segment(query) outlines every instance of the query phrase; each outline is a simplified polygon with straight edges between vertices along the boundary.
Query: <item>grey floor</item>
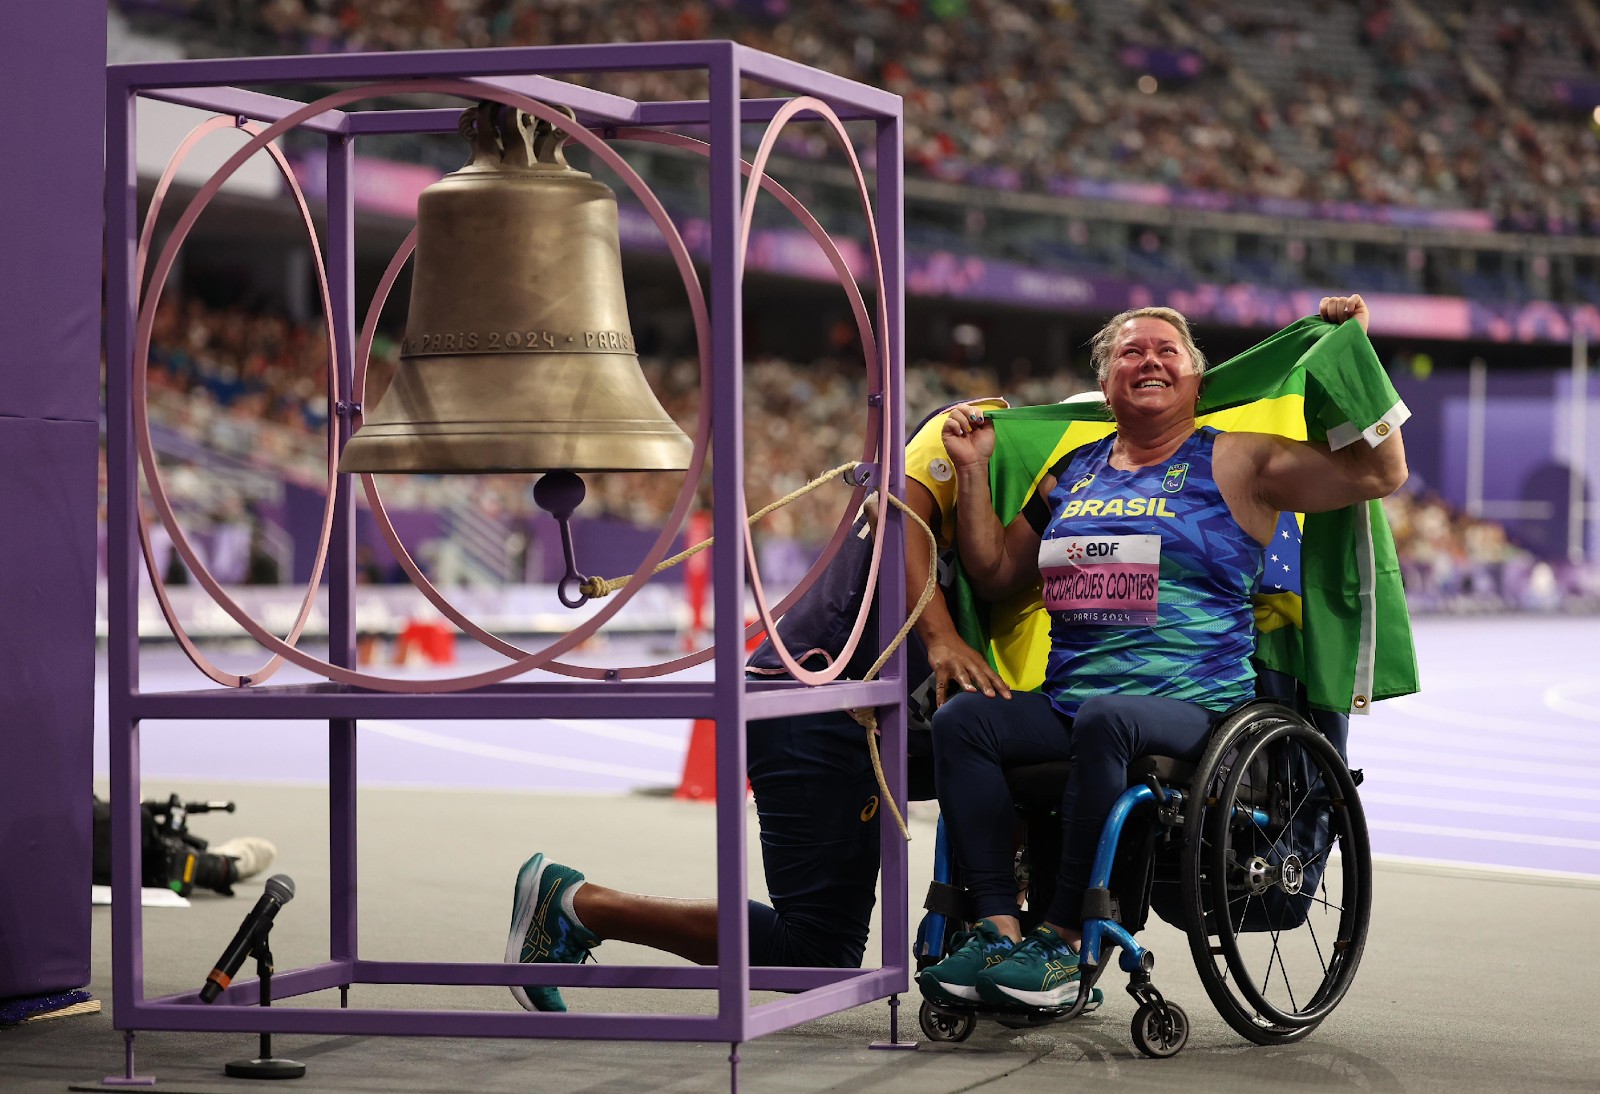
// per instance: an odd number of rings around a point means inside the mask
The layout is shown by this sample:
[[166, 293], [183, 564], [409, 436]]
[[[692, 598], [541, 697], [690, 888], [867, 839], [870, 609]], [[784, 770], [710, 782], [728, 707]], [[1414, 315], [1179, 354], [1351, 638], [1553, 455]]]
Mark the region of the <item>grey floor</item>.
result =
[[[1189, 1011], [1194, 1027], [1189, 1046], [1176, 1060], [1146, 1060], [1132, 1048], [1127, 1027], [1134, 1006], [1107, 974], [1108, 1003], [1097, 1015], [1023, 1034], [983, 1024], [968, 1042], [893, 1053], [867, 1048], [889, 1032], [885, 1003], [860, 1007], [743, 1045], [738, 1084], [746, 1091], [1040, 1091], [1078, 1088], [1145, 1090], [1600, 1091], [1600, 1037], [1591, 990], [1600, 974], [1600, 880], [1379, 861], [1371, 942], [1350, 996], [1306, 1042], [1273, 1050], [1250, 1046], [1225, 1026], [1206, 1001], [1179, 933], [1154, 924], [1143, 938], [1159, 956], [1155, 982]], [[361, 793], [361, 954], [374, 959], [492, 961], [502, 952], [512, 877], [526, 854], [541, 849], [608, 885], [670, 895], [707, 896], [714, 888], [712, 808], [649, 795], [529, 795], [503, 792], [372, 789]], [[307, 1091], [712, 1091], [729, 1089], [728, 1045], [283, 1036], [274, 1049], [309, 1065], [309, 1075], [286, 1086]], [[193, 830], [214, 840], [251, 832], [273, 838], [281, 852], [273, 870], [293, 875], [300, 893], [274, 926], [274, 951], [280, 971], [326, 958], [326, 805], [317, 787], [163, 783], [148, 790], [236, 798], [240, 813], [194, 818]], [[92, 989], [106, 1013], [34, 1023], [0, 1033], [0, 1091], [99, 1090], [101, 1077], [122, 1073], [122, 1039], [111, 1023], [110, 910], [96, 908]], [[147, 996], [196, 989], [260, 888], [256, 877], [235, 900], [198, 895], [190, 909], [146, 909], [144, 955]], [[221, 1075], [223, 1062], [256, 1054], [253, 1036], [145, 1032], [137, 1036], [137, 1072], [156, 1077], [155, 1091], [225, 1091], [258, 1086]], [[512, 1010], [516, 1006], [502, 989], [357, 988], [359, 1005]], [[574, 1010], [711, 1013], [710, 994], [594, 989], [568, 992]], [[912, 812], [912, 891], [923, 891], [931, 859], [935, 811], [921, 805]], [[651, 951], [609, 942], [596, 955], [608, 963], [662, 963]], [[918, 1036], [912, 1007], [905, 1007], [902, 1036]]]

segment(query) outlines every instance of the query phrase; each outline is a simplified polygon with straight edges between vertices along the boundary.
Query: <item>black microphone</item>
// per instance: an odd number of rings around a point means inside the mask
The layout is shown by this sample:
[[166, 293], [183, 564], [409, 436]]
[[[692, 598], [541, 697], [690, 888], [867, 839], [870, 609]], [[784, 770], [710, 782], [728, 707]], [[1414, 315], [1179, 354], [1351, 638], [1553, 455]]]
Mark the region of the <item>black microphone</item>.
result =
[[279, 909], [293, 898], [295, 890], [292, 879], [282, 874], [270, 877], [265, 884], [265, 891], [245, 919], [207, 979], [199, 994], [201, 1000], [209, 1004], [228, 986], [260, 936], [266, 933]]

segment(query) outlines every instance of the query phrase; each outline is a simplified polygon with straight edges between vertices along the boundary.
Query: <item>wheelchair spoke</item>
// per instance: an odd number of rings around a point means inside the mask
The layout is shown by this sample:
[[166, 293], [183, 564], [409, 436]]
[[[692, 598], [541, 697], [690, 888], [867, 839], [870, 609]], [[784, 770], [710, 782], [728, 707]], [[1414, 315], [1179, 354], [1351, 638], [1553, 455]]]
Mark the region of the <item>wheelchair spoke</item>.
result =
[[[1310, 799], [1310, 795], [1308, 794], [1302, 797], [1298, 805], [1293, 805], [1284, 827], [1285, 836], [1290, 853], [1296, 852], [1294, 823], [1298, 817], [1301, 810]], [[1291, 804], [1293, 800], [1291, 791]]]
[[1244, 896], [1244, 902], [1239, 915], [1238, 925], [1234, 930], [1235, 936], [1244, 933], [1244, 924], [1246, 920], [1250, 903], [1254, 895], [1247, 892]]
[[1343, 914], [1345, 910], [1344, 904], [1336, 904], [1329, 900], [1325, 896], [1319, 895], [1312, 898], [1314, 903], [1322, 906], [1325, 912], [1331, 911]]
[[1323, 953], [1313, 925], [1308, 916], [1305, 925], [1308, 931], [1320, 965], [1322, 972], [1325, 978], [1329, 967]]
[[1272, 945], [1260, 992], [1265, 996], [1272, 979], [1273, 965], [1277, 965], [1280, 978], [1283, 982], [1288, 995], [1291, 1010], [1298, 1010], [1292, 986], [1288, 978], [1287, 962], [1284, 958], [1279, 946], [1281, 932], [1275, 929], [1270, 932]]
[[[1279, 972], [1289, 998], [1291, 1011], [1299, 1011], [1298, 1005], [1295, 999], [1294, 992], [1289, 980], [1287, 963], [1279, 953]], [[1274, 953], [1278, 953], [1277, 940], [1278, 935], [1274, 934]]]
[[1271, 980], [1272, 970], [1277, 951], [1275, 945], [1269, 956], [1267, 967], [1260, 990], [1262, 995], [1265, 995]]
[[1270, 903], [1263, 900], [1263, 904], [1267, 909], [1270, 926], [1269, 933], [1272, 943], [1271, 955], [1268, 963], [1267, 982], [1263, 984], [1263, 995], [1271, 978], [1271, 969], [1274, 958], [1278, 964], [1280, 976], [1283, 981], [1292, 1009], [1298, 1010], [1293, 990], [1288, 978], [1288, 963], [1280, 947], [1282, 932], [1281, 916], [1274, 914]]

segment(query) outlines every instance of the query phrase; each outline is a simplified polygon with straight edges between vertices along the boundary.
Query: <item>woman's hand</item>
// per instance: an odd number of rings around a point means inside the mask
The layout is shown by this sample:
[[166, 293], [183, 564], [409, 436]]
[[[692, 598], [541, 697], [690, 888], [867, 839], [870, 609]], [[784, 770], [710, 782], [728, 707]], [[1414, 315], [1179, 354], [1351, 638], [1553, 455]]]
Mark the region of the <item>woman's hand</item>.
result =
[[1319, 309], [1321, 318], [1328, 322], [1337, 324], [1354, 318], [1365, 332], [1368, 328], [1370, 312], [1363, 298], [1358, 293], [1349, 296], [1327, 297], [1322, 298]]
[[934, 643], [928, 647], [929, 662], [936, 675], [935, 706], [941, 706], [960, 691], [981, 691], [990, 698], [998, 694], [1009, 700], [1011, 692], [1003, 679], [992, 669], [984, 658], [962, 640]]
[[941, 439], [952, 462], [958, 469], [985, 463], [995, 450], [995, 439], [992, 425], [982, 410], [969, 404], [959, 404], [949, 412], [942, 428]]

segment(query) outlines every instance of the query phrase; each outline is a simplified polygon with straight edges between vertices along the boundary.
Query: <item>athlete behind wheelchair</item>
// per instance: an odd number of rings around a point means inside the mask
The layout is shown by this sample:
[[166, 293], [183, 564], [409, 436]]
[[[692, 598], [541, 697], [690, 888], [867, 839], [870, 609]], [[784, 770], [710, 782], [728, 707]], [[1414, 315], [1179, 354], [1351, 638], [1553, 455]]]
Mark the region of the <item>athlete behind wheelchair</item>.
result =
[[[1407, 478], [1400, 426], [1407, 416], [1365, 339], [1368, 309], [1360, 296], [1324, 298], [1320, 317], [1284, 331], [1318, 346], [1314, 377], [1301, 391], [1306, 417], [1326, 426], [1327, 442], [1196, 423], [1205, 362], [1181, 313], [1148, 307], [1114, 317], [1092, 341], [1092, 359], [1114, 428], [1094, 442], [1071, 445], [1030, 482], [1019, 507], [994, 495], [995, 420], [977, 406], [958, 406], [946, 417], [941, 434], [956, 495], [955, 537], [961, 569], [977, 597], [995, 604], [1041, 588], [1049, 649], [1038, 691], [1012, 690], [993, 668], [970, 661], [940, 676], [932, 736], [935, 776], [949, 856], [958, 865], [964, 905], [943, 909], [974, 925], [951, 947], [924, 923], [923, 1026], [930, 1036], [960, 1040], [983, 1013], [1017, 1026], [1074, 1017], [1100, 1002], [1096, 983], [1115, 946], [1135, 1000], [1134, 1043], [1149, 1055], [1173, 1055], [1187, 1040], [1188, 1020], [1149, 981], [1154, 957], [1133, 938], [1151, 910], [1184, 927], [1208, 993], [1234, 1029], [1262, 1044], [1302, 1038], [1338, 1004], [1359, 964], [1371, 896], [1366, 832], [1338, 721], [1322, 718], [1335, 740], [1289, 705], [1257, 697], [1258, 677], [1293, 703], [1293, 680], [1257, 672], [1256, 594], [1282, 557], [1285, 515], [1369, 511]], [[1021, 803], [1034, 835], [1026, 915], [1020, 902], [1014, 818]], [[1059, 765], [1043, 795], [1054, 825], [1026, 806], [1026, 768]], [[1379, 694], [1370, 689], [1350, 699], [1358, 710]]]

